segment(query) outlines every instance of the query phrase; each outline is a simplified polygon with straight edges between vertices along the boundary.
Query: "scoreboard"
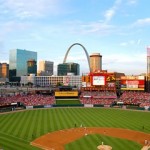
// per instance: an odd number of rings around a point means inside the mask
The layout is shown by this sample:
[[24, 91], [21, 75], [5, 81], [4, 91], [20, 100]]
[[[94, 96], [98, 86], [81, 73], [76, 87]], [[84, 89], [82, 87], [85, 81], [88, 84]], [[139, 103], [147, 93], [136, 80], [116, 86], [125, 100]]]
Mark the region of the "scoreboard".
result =
[[84, 88], [84, 90], [115, 90], [116, 88], [116, 79], [114, 73], [91, 73], [86, 76], [82, 76], [82, 88]]
[[145, 88], [145, 76], [123, 76], [125, 77], [121, 77], [121, 90], [142, 90], [142, 92]]

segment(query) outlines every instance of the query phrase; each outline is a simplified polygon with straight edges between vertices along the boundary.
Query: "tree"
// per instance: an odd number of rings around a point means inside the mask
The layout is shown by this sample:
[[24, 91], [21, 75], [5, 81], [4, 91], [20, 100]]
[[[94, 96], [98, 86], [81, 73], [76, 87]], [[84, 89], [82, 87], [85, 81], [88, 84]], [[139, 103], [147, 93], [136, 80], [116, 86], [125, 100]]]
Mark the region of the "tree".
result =
[[27, 84], [30, 88], [31, 86], [32, 88], [33, 84], [32, 82], [28, 82]]
[[57, 86], [62, 86], [63, 84], [64, 83], [58, 82], [57, 81]]

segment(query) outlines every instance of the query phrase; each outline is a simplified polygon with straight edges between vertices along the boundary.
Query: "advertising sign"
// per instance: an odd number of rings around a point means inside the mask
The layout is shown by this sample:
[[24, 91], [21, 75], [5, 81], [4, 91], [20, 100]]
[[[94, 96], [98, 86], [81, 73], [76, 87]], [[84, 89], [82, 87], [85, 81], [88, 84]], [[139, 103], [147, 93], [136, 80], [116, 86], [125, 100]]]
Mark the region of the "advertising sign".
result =
[[55, 91], [55, 97], [70, 97], [68, 96], [73, 97], [76, 96], [74, 97], [78, 96], [78, 91]]
[[64, 81], [64, 85], [69, 85], [70, 79], [70, 78], [71, 77], [67, 76]]
[[121, 89], [124, 90], [144, 90], [145, 86], [145, 80], [144, 76], [123, 76], [125, 77], [121, 78]]
[[115, 87], [115, 83], [113, 82], [109, 82], [107, 83], [108, 87]]
[[82, 87], [86, 87], [86, 82], [82, 82]]

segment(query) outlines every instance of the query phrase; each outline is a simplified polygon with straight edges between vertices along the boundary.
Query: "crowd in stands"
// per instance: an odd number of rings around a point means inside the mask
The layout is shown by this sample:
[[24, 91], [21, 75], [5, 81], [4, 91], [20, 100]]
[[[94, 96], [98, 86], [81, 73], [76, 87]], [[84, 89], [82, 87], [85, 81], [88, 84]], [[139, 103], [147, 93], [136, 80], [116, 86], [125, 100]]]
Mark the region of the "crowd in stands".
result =
[[124, 91], [120, 98], [119, 97], [118, 102], [122, 102], [127, 105], [132, 105], [130, 104], [135, 105], [139, 105], [140, 107], [149, 106], [150, 108], [150, 93], [148, 93], [140, 91]]
[[113, 99], [103, 99], [99, 98], [101, 99], [95, 98], [87, 98], [81, 97], [83, 98], [80, 98], [81, 103], [84, 104], [96, 104], [105, 105], [109, 105], [113, 104], [115, 100]]
[[96, 98], [117, 98], [116, 92], [112, 91], [83, 91], [80, 96], [81, 97], [86, 97], [90, 96]]
[[[111, 105], [115, 103], [121, 103], [125, 105], [137, 105], [141, 107], [146, 107], [144, 106], [150, 107], [150, 93], [148, 93], [141, 91], [124, 91], [120, 98], [117, 98], [116, 92], [114, 91], [82, 91], [80, 95], [80, 100], [81, 104], [94, 104], [107, 105]], [[0, 97], [0, 106], [11, 105], [11, 103], [15, 103], [20, 102], [26, 106], [30, 106], [45, 105], [50, 105], [55, 104], [55, 98], [54, 96], [38, 94], [19, 94], [15, 95], [7, 96]]]
[[106, 105], [110, 105], [114, 103], [114, 102], [117, 98], [116, 92], [114, 91], [85, 91], [83, 92], [82, 92], [80, 96], [80, 100], [82, 104], [97, 104]]
[[120, 98], [117, 98], [116, 92], [110, 91], [83, 91], [80, 96], [80, 100], [82, 104], [95, 104], [110, 105], [118, 102], [122, 102], [122, 104], [127, 105], [137, 105], [141, 107], [146, 107], [144, 106], [150, 107], [150, 93], [148, 93], [141, 91], [124, 91]]
[[55, 98], [54, 96], [42, 95], [35, 94], [23, 95], [18, 94], [18, 95], [9, 96], [5, 97], [0, 97], [0, 106], [10, 105], [11, 103], [15, 103], [20, 102], [24, 104], [25, 106], [29, 106], [42, 105], [47, 105], [54, 104], [55, 102]]

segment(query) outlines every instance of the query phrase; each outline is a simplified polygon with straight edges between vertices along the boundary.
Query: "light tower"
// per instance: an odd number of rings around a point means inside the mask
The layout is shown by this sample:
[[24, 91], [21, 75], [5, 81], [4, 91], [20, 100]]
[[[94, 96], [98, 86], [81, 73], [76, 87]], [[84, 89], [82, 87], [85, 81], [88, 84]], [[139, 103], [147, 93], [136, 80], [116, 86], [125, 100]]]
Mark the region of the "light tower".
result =
[[147, 83], [146, 86], [147, 84], [146, 91], [149, 92], [150, 92], [150, 47], [147, 47], [147, 70], [146, 83]]

